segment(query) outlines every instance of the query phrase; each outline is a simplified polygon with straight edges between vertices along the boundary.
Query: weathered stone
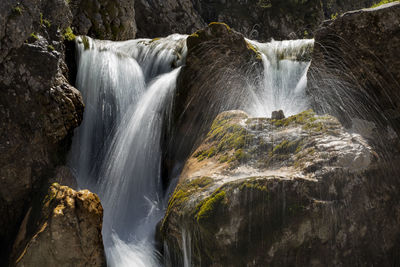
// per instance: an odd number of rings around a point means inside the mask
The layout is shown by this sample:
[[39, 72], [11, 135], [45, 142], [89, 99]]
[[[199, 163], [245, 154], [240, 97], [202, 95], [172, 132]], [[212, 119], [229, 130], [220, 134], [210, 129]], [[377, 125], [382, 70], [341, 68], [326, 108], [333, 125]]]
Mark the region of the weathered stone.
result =
[[135, 39], [137, 29], [136, 27], [134, 3], [134, 0], [120, 0], [116, 1], [104, 0], [98, 0], [94, 1], [90, 0], [71, 0], [69, 6], [73, 15], [72, 26], [74, 31], [82, 35], [88, 35], [98, 39], [119, 40]]
[[399, 170], [397, 166], [385, 161], [364, 138], [357, 134], [346, 132], [337, 119], [331, 116], [318, 116], [310, 110], [281, 120], [262, 118], [249, 118], [245, 112], [231, 111], [220, 114], [215, 120], [207, 137], [187, 161], [176, 188], [170, 199], [166, 214], [160, 225], [160, 237], [172, 266], [180, 266], [185, 262], [193, 266], [290, 266], [294, 265], [309, 266], [349, 266], [373, 264], [379, 266], [394, 266], [398, 260], [400, 228], [398, 222], [400, 215], [398, 191], [399, 185], [398, 178]]
[[252, 92], [251, 83], [256, 83], [262, 71], [262, 64], [260, 56], [252, 46], [246, 42], [243, 36], [229, 28], [225, 23], [212, 23], [207, 27], [187, 37], [187, 51], [186, 63], [182, 68], [177, 81], [176, 95], [172, 109], [172, 131], [167, 134], [173, 139], [167, 141], [167, 150], [164, 162], [168, 165], [165, 170], [170, 171], [173, 165], [179, 162], [183, 162], [190, 154], [192, 149], [206, 134], [210, 125], [217, 114], [228, 109], [238, 109], [246, 105], [243, 100]]
[[349, 127], [354, 119], [361, 119], [371, 121], [381, 128], [392, 126], [398, 134], [400, 130], [400, 47], [400, 3], [393, 3], [370, 9], [365, 9], [346, 13], [330, 21], [326, 21], [316, 34], [314, 52], [311, 65], [308, 74], [308, 92], [313, 101], [313, 108], [319, 112], [326, 112], [334, 115]]
[[98, 196], [86, 190], [79, 191], [77, 192], [66, 186], [61, 186], [55, 183], [49, 188], [49, 192], [44, 199], [40, 210], [35, 210], [35, 207], [29, 209], [21, 226], [16, 240], [14, 244], [13, 259], [10, 265], [21, 266], [106, 266], [105, 256], [101, 234], [103, 210]]
[[146, 37], [150, 38], [166, 36], [170, 34], [177, 33], [189, 34], [197, 30], [206, 26], [203, 20], [194, 8], [191, 0], [159, 0], [155, 1], [143, 0], [136, 0], [135, 3], [136, 19], [138, 31], [137, 34], [138, 37]]
[[285, 118], [285, 116], [282, 110], [278, 110], [280, 111], [273, 111], [271, 117], [271, 119], [280, 120]]

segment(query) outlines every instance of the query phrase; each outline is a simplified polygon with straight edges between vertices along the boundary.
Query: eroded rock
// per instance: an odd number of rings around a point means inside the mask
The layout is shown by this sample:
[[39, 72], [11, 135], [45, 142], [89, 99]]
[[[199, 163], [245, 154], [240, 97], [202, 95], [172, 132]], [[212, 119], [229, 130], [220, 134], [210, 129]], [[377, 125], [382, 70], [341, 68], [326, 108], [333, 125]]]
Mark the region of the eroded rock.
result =
[[253, 86], [257, 83], [263, 68], [260, 55], [252, 45], [246, 42], [242, 34], [236, 32], [223, 23], [212, 23], [207, 27], [187, 37], [187, 51], [186, 63], [182, 68], [177, 81], [176, 95], [172, 109], [171, 127], [172, 131], [167, 135], [173, 138], [167, 141], [166, 169], [170, 170], [174, 164], [184, 161], [191, 154], [192, 150], [205, 135], [215, 116], [221, 112], [230, 109], [239, 109], [248, 104], [242, 99], [250, 99], [249, 95], [252, 93]]
[[170, 199], [166, 214], [160, 225], [160, 235], [168, 260], [173, 266], [188, 262], [193, 266], [272, 266], [283, 265], [320, 266], [335, 265], [348, 266], [371, 264], [385, 266], [395, 264], [400, 246], [398, 242], [400, 233], [397, 188], [398, 169], [384, 162], [364, 138], [357, 134], [346, 132], [337, 119], [331, 116], [318, 116], [310, 110], [281, 120], [262, 118], [250, 118], [241, 110], [221, 113], [215, 120], [205, 140], [187, 161], [176, 188]]
[[30, 208], [22, 224], [17, 238], [14, 244], [13, 260], [10, 265], [21, 266], [106, 266], [105, 257], [101, 233], [103, 210], [98, 196], [86, 190], [76, 191], [66, 186], [61, 186], [56, 183], [49, 188], [49, 192], [44, 199], [40, 210], [35, 210], [36, 207]]
[[313, 108], [318, 112], [324, 112], [332, 114], [339, 118], [347, 127], [351, 127], [353, 119], [372, 121], [383, 132], [387, 126], [393, 127], [398, 134], [400, 130], [400, 87], [399, 83], [400, 77], [400, 3], [391, 3], [376, 8], [359, 10], [346, 13], [333, 20], [325, 22], [316, 34], [314, 52], [308, 75], [308, 92], [313, 102]]

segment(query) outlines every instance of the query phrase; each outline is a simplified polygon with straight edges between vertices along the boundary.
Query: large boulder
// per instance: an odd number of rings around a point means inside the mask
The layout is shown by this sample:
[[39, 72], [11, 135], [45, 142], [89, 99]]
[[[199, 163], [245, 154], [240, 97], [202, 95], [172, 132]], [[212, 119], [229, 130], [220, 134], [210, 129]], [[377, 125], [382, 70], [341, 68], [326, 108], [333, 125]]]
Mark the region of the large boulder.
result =
[[310, 110], [284, 119], [250, 118], [246, 113], [239, 111], [229, 111], [221, 114], [215, 119], [207, 137], [187, 161], [176, 188], [169, 201], [165, 217], [160, 224], [160, 240], [163, 244], [167, 265], [177, 266], [266, 266], [363, 266], [371, 264], [375, 266], [393, 266], [397, 264], [400, 245], [400, 219], [398, 167], [388, 162], [358, 134], [346, 132], [337, 119], [331, 116], [318, 116]]
[[242, 99], [249, 99], [255, 84], [258, 80], [262, 71], [262, 64], [260, 56], [253, 46], [246, 42], [242, 34], [236, 32], [223, 23], [212, 23], [207, 27], [194, 33], [187, 38], [187, 50], [186, 63], [182, 68], [178, 77], [174, 101], [172, 108], [172, 119], [167, 123], [169, 130], [168, 135], [173, 139], [166, 141], [167, 147], [165, 162], [169, 171], [176, 163], [183, 162], [189, 156], [194, 146], [198, 144], [207, 132], [209, 127], [216, 115], [225, 110], [244, 108], [246, 104]]
[[12, 266], [106, 266], [106, 262], [101, 233], [102, 225], [103, 210], [98, 196], [86, 190], [79, 191], [77, 192], [66, 186], [61, 186], [55, 182], [50, 188], [40, 208], [36, 207], [30, 208], [22, 223], [16, 240], [14, 244], [13, 259], [11, 263]]
[[334, 115], [350, 127], [354, 118], [372, 121], [377, 125], [393, 127], [398, 134], [400, 130], [400, 6], [398, 2], [380, 6], [380, 7], [349, 12], [339, 16], [334, 20], [326, 21], [317, 32], [315, 36], [315, 46], [311, 65], [308, 74], [308, 92], [313, 102], [314, 109], [319, 112], [326, 112]]

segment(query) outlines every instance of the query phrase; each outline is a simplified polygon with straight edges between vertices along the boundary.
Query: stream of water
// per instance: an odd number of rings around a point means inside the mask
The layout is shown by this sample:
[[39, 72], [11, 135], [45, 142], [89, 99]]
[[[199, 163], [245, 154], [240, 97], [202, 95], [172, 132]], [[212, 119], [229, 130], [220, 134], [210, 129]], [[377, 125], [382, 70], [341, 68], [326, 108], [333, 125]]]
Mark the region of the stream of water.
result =
[[[77, 41], [77, 52], [78, 72], [76, 86], [82, 93], [86, 105], [82, 125], [76, 130], [70, 155], [70, 165], [81, 188], [88, 188], [99, 195], [104, 208], [103, 229], [103, 236], [108, 266], [162, 266], [162, 260], [155, 246], [155, 233], [156, 225], [162, 217], [168, 196], [163, 191], [161, 177], [161, 135], [163, 122], [167, 120], [181, 66], [185, 63], [186, 52], [185, 35], [175, 35], [156, 40], [142, 39], [119, 42], [93, 40], [87, 37], [79, 37]], [[305, 40], [263, 43], [248, 40], [261, 52], [264, 68], [264, 74], [260, 88], [254, 88], [256, 97], [246, 111], [253, 116], [270, 116], [272, 111], [282, 109], [286, 115], [292, 115], [306, 109], [309, 105], [305, 93], [306, 75], [309, 64], [307, 60], [302, 59], [313, 47], [313, 40]], [[190, 257], [186, 263], [190, 265]]]

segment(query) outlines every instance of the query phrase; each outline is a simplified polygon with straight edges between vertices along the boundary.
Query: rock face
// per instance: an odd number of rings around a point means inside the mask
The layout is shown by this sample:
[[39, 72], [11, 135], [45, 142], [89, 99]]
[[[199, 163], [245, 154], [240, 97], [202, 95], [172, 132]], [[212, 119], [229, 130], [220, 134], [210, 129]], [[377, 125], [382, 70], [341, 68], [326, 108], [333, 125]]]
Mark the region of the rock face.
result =
[[191, 0], [167, 0], [169, 1], [161, 0], [136, 0], [135, 3], [136, 18], [138, 30], [137, 37], [147, 37], [151, 38], [164, 36], [175, 33], [189, 34], [206, 26], [206, 25], [201, 17], [194, 8]]
[[374, 4], [380, 2], [379, 0], [346, 0], [342, 1], [332, 0], [322, 0], [323, 7], [325, 18], [331, 19], [331, 16], [336, 16], [347, 11], [354, 10], [371, 7]]
[[372, 121], [383, 126], [390, 125], [399, 133], [400, 129], [400, 47], [400, 3], [392, 3], [372, 9], [367, 9], [345, 13], [334, 20], [328, 21], [318, 30], [315, 36], [315, 47], [308, 77], [309, 84], [308, 89], [309, 95], [314, 99], [314, 107], [317, 111], [328, 112], [335, 115], [349, 125], [354, 117]]
[[[74, 128], [81, 123], [83, 111], [83, 103], [80, 93], [70, 83], [67, 78], [74, 75], [67, 68], [65, 57], [65, 42], [73, 47], [74, 34], [88, 34], [93, 36], [121, 40], [135, 37], [135, 28], [133, 17], [133, 1], [66, 1], [62, 0], [30, 1], [18, 1], [4, 0], [0, 5], [0, 160], [0, 260], [6, 265], [12, 242], [30, 204], [47, 184], [52, 177], [57, 177], [56, 181], [65, 180], [71, 174], [63, 167]], [[69, 179], [70, 184], [75, 183]]]
[[103, 246], [101, 233], [103, 210], [98, 196], [86, 190], [77, 192], [68, 187], [54, 184], [49, 188], [49, 192], [44, 199], [40, 210], [35, 210], [35, 207], [30, 208], [22, 224], [16, 240], [14, 244], [14, 255], [11, 265], [20, 266], [106, 266], [105, 256]]
[[281, 120], [261, 118], [250, 118], [240, 110], [221, 113], [215, 120], [205, 140], [187, 161], [176, 188], [170, 199], [166, 214], [160, 225], [160, 237], [164, 245], [164, 253], [167, 257], [167, 265], [180, 266], [186, 263], [197, 266], [360, 266], [371, 264], [378, 266], [392, 266], [398, 263], [400, 227], [398, 223], [400, 215], [398, 191], [398, 170], [391, 169], [361, 135], [346, 132], [336, 118], [329, 116], [318, 116], [310, 110]]
[[251, 39], [264, 40], [269, 40], [270, 38], [279, 39], [293, 39], [311, 36], [316, 27], [323, 21], [324, 17], [321, 0], [302, 1], [258, 0], [242, 1], [238, 0], [228, 1], [215, 1], [207, 0], [205, 1], [197, 1], [195, 6], [206, 22], [217, 21], [223, 21], [235, 29]]
[[71, 0], [69, 6], [73, 16], [72, 26], [75, 31], [81, 34], [88, 35], [99, 39], [118, 40], [126, 40], [135, 38], [137, 29], [136, 26], [134, 4], [134, 0], [120, 0], [116, 1], [104, 0], [98, 0], [94, 1], [90, 0]]
[[163, 36], [174, 33], [184, 33], [189, 34], [203, 27], [208, 23], [215, 22], [222, 22], [226, 23], [249, 38], [260, 40], [281, 39], [293, 39], [313, 36], [313, 33], [324, 19], [347, 11], [371, 6], [376, 0], [320, 0], [300, 1], [290, 0], [286, 1], [272, 0], [249, 0], [245, 1], [239, 0], [216, 1], [212, 0], [178, 0], [158, 1], [139, 0], [135, 2], [136, 18], [138, 29], [138, 37], [152, 37]]
[[238, 109], [247, 104], [242, 102], [252, 90], [251, 83], [257, 82], [257, 77], [261, 77], [262, 65], [261, 59], [254, 48], [246, 42], [243, 36], [229, 28], [226, 24], [218, 23], [212, 23], [207, 27], [187, 37], [187, 51], [186, 63], [182, 68], [177, 81], [176, 95], [172, 109], [172, 131], [167, 135], [174, 138], [167, 141], [167, 151], [166, 162], [171, 166], [176, 163], [185, 160], [190, 154], [193, 147], [207, 132], [210, 125], [217, 114], [228, 109]]

